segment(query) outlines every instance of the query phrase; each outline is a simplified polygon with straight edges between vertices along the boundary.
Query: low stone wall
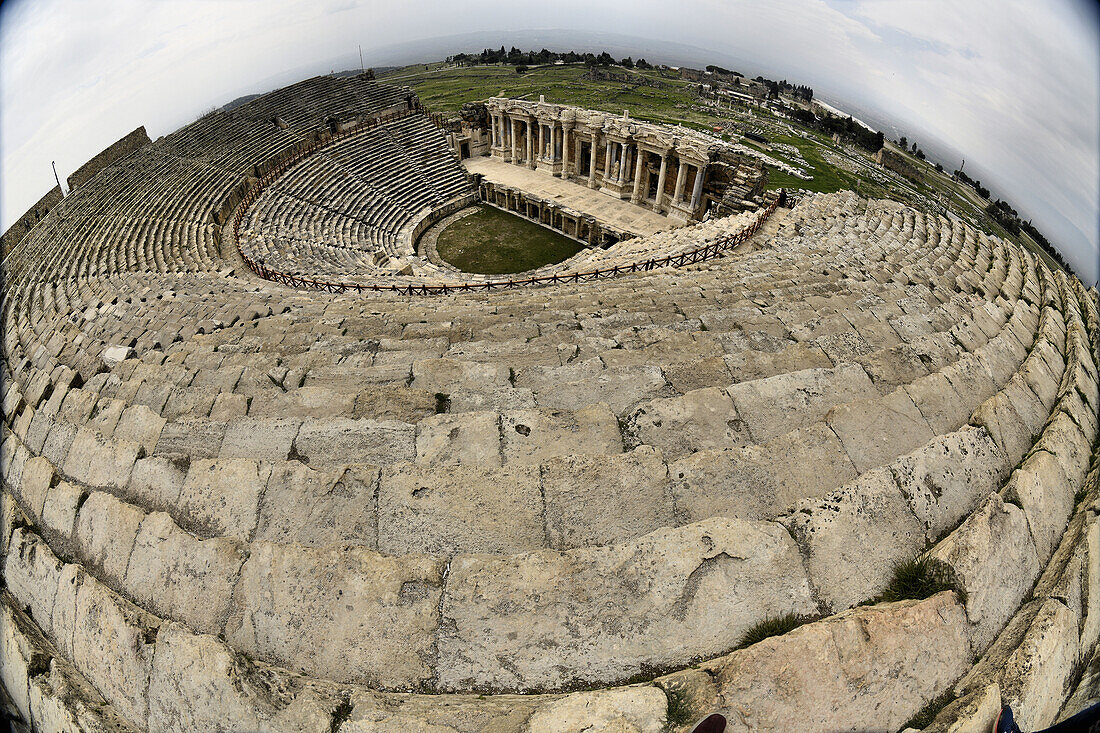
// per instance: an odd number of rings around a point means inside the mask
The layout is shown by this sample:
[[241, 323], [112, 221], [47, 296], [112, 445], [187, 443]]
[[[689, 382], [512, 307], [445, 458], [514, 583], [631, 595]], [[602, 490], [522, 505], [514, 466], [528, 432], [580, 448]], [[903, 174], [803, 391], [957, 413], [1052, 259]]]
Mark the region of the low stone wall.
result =
[[141, 126], [106, 148], [87, 162], [68, 177], [67, 181], [70, 191], [78, 188], [102, 169], [140, 148], [151, 143], [144, 126]]
[[28, 234], [33, 227], [47, 215], [52, 208], [62, 201], [63, 196], [59, 186], [55, 186], [25, 212], [23, 216], [13, 223], [0, 239], [0, 259], [6, 258], [7, 254]]
[[416, 254], [416, 246], [422, 234], [431, 226], [442, 219], [476, 202], [478, 197], [476, 191], [455, 198], [440, 207], [424, 211], [398, 234], [398, 250], [408, 254]]
[[[610, 226], [583, 212], [566, 207], [555, 201], [536, 196], [516, 188], [483, 180], [478, 187], [481, 200], [500, 209], [529, 219], [539, 224], [590, 246], [606, 248], [617, 242], [635, 238], [633, 233]], [[532, 216], [532, 207], [538, 211]]]

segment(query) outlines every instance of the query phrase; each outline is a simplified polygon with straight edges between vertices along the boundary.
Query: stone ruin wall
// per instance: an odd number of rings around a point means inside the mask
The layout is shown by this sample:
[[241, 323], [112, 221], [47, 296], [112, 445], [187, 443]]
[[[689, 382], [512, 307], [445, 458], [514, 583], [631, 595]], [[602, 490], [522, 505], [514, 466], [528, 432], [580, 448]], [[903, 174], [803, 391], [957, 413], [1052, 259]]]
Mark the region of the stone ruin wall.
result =
[[67, 182], [70, 190], [78, 188], [97, 173], [117, 160], [126, 156], [151, 142], [144, 127], [140, 126], [105, 149], [87, 162], [68, 177]]
[[877, 162], [885, 168], [901, 175], [910, 180], [918, 182], [922, 181], [923, 177], [915, 166], [898, 153], [883, 146], [876, 154], [875, 158]]
[[23, 239], [32, 228], [48, 214], [50, 210], [62, 200], [63, 196], [59, 186], [55, 186], [25, 212], [23, 216], [13, 223], [0, 239], [0, 259], [5, 258], [10, 251]]

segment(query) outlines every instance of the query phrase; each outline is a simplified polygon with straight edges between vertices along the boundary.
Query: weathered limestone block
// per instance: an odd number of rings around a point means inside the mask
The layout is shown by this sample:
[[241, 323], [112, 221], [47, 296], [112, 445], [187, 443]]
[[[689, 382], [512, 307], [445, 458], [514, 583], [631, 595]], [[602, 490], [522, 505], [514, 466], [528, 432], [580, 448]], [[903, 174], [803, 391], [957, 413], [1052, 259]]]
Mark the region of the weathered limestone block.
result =
[[7, 556], [12, 534], [17, 527], [27, 526], [31, 523], [19, 507], [14, 496], [6, 490], [1, 490], [0, 495], [0, 558]]
[[623, 452], [623, 443], [617, 419], [606, 404], [595, 404], [576, 411], [540, 410], [520, 410], [503, 413], [501, 417], [502, 451], [506, 462], [539, 463], [555, 456], [576, 455], [611, 455]]
[[924, 546], [923, 526], [909, 508], [890, 471], [884, 468], [869, 471], [850, 484], [823, 497], [800, 504], [798, 510], [783, 520], [803, 548], [811, 581], [819, 597], [835, 612], [872, 598], [886, 586], [897, 563], [915, 556]]
[[78, 431], [76, 425], [55, 421], [43, 444], [41, 455], [46, 458], [55, 466], [63, 466], [69, 450]]
[[78, 556], [85, 565], [94, 570], [113, 588], [118, 589], [125, 579], [127, 567], [139, 527], [147, 514], [139, 508], [128, 504], [105, 492], [94, 491], [80, 508], [76, 523], [75, 544]]
[[283, 461], [287, 459], [302, 422], [296, 419], [287, 417], [250, 417], [231, 421], [226, 427], [225, 436], [217, 455], [222, 458], [237, 458], [267, 461]]
[[[32, 677], [41, 673], [47, 667], [49, 660], [43, 649], [34, 643], [35, 639], [29, 635], [31, 623], [19, 612], [5, 602], [0, 605], [0, 682], [18, 711], [25, 719], [30, 720], [31, 703], [29, 682]], [[10, 597], [5, 596], [3, 600], [8, 601]]]
[[726, 390], [756, 443], [761, 443], [825, 417], [830, 408], [838, 404], [877, 396], [878, 392], [862, 368], [854, 364], [842, 364], [832, 369], [809, 369], [731, 386]]
[[153, 658], [154, 644], [158, 620], [119, 597], [97, 581], [87, 578], [78, 586], [72, 640], [72, 661], [89, 679], [118, 713], [132, 723], [140, 725], [147, 715], [147, 691]]
[[546, 503], [546, 525], [551, 548], [562, 550], [578, 547], [608, 545], [638, 537], [659, 528], [676, 525], [671, 497], [668, 491], [668, 471], [659, 451], [643, 445], [627, 455], [606, 457], [579, 456], [551, 459], [542, 467], [542, 485]]
[[899, 389], [883, 397], [852, 402], [834, 407], [826, 417], [826, 422], [836, 433], [857, 470], [861, 473], [893, 461], [897, 456], [907, 453], [932, 438], [933, 434], [927, 423], [905, 390]]
[[857, 468], [836, 433], [825, 424], [816, 423], [783, 435], [764, 445], [780, 490], [777, 496], [789, 505], [802, 498], [817, 496], [856, 478], [858, 474]]
[[181, 530], [166, 513], [158, 512], [146, 516], [139, 529], [126, 574], [126, 590], [145, 608], [162, 617], [179, 619], [201, 633], [218, 634], [228, 614], [234, 584], [245, 557], [244, 549], [233, 539], [218, 537], [201, 540]]
[[5, 429], [5, 439], [0, 447], [0, 477], [5, 485], [13, 490], [20, 486], [23, 470], [27, 461], [32, 457], [19, 439]]
[[719, 451], [711, 450], [702, 451], [669, 465], [671, 492], [686, 521], [696, 521], [713, 516], [729, 516], [747, 519], [771, 519], [785, 512], [800, 500], [824, 495], [828, 491], [856, 478], [857, 473], [835, 434], [824, 425], [818, 424], [782, 436], [766, 445]]
[[984, 427], [1007, 458], [1010, 465], [1016, 465], [1032, 446], [1034, 435], [1026, 426], [1006, 393], [999, 392], [979, 406], [971, 418], [971, 425]]
[[950, 686], [967, 668], [970, 655], [964, 611], [952, 593], [942, 593], [922, 601], [906, 601], [855, 609], [810, 625], [701, 665], [713, 675], [719, 694], [719, 711], [727, 713], [730, 731], [786, 730], [795, 719], [801, 732], [824, 733], [840, 730], [897, 730], [922, 707]]
[[464, 413], [434, 415], [423, 420], [416, 426], [416, 462], [424, 464], [438, 465], [471, 463], [486, 465], [500, 465], [502, 460], [499, 424], [499, 415], [495, 412], [468, 412]]
[[688, 522], [700, 521], [715, 516], [729, 516], [745, 519], [771, 519], [783, 513], [787, 506], [802, 497], [783, 489], [775, 475], [770, 454], [762, 446], [748, 446], [743, 448], [722, 450], [704, 450], [670, 464], [668, 469], [671, 482], [670, 491], [675, 498], [676, 506]]
[[448, 397], [448, 411], [452, 413], [470, 412], [491, 410], [499, 412], [532, 409], [536, 408], [536, 403], [533, 392], [528, 389], [517, 389], [509, 387], [490, 387], [482, 389], [462, 388], [451, 392]]
[[1094, 591], [1100, 587], [1100, 521], [1089, 516], [1083, 529], [1083, 538], [1086, 550], [1080, 582], [1084, 590], [1082, 601], [1084, 619], [1081, 625], [1080, 639], [1081, 649], [1095, 648], [1100, 638], [1100, 594]]
[[208, 731], [212, 733], [236, 733], [240, 731], [276, 731], [291, 730], [303, 733], [329, 733], [332, 729], [332, 713], [338, 703], [334, 695], [295, 675], [254, 666], [239, 660], [222, 642], [211, 636], [193, 634], [180, 624], [167, 623], [157, 632], [157, 650], [149, 686], [148, 733], [188, 733], [192, 731]]
[[1087, 439], [1078, 426], [1067, 413], [1059, 412], [1052, 416], [1035, 445], [1035, 450], [1043, 450], [1057, 457], [1062, 466], [1067, 478], [1074, 487], [1080, 486], [1088, 470], [1092, 456], [1092, 442]]
[[622, 414], [641, 401], [661, 394], [666, 386], [666, 380], [660, 368], [652, 365], [605, 368], [596, 375], [574, 381], [554, 381], [541, 388], [532, 384], [522, 384], [516, 379], [519, 386], [532, 388], [539, 406], [547, 409], [578, 410], [597, 403], [606, 403], [616, 415]]
[[3, 569], [4, 581], [7, 588], [18, 600], [21, 607], [27, 611], [36, 624], [46, 630], [51, 628], [54, 603], [63, 563], [57, 559], [44, 542], [31, 532], [23, 528], [16, 528], [12, 534]]
[[140, 444], [127, 441], [103, 441], [90, 427], [82, 427], [75, 437], [66, 456], [63, 473], [80, 482], [99, 487], [125, 488], [129, 482], [133, 466], [136, 460], [144, 456], [144, 450]]
[[40, 518], [48, 491], [57, 483], [58, 479], [53, 466], [43, 457], [31, 457], [24, 463], [17, 494], [24, 508], [36, 519]]
[[454, 359], [442, 358], [415, 361], [412, 366], [413, 379], [410, 387], [433, 393], [447, 394], [463, 388], [474, 388], [479, 389], [493, 385], [504, 387], [509, 386], [509, 372], [507, 367], [501, 364], [483, 363]]
[[957, 393], [945, 375], [940, 372], [935, 372], [903, 387], [927, 422], [933, 433], [937, 435], [949, 432], [957, 429], [969, 420], [973, 408], [979, 404], [972, 395], [961, 395]]
[[1006, 333], [1002, 333], [973, 352], [983, 364], [996, 385], [1004, 385], [1012, 376], [1016, 372], [1026, 355], [1020, 348], [1016, 340]]
[[225, 436], [227, 424], [220, 421], [201, 419], [167, 422], [162, 429], [156, 448], [156, 454], [178, 454], [187, 455], [197, 458], [214, 458], [218, 456]]
[[259, 418], [282, 418], [295, 419], [322, 418], [334, 415], [345, 415], [352, 412], [356, 397], [355, 393], [341, 392], [326, 387], [309, 386], [293, 389], [284, 393], [280, 392], [264, 398], [256, 398], [250, 407], [249, 415]]
[[307, 420], [294, 440], [293, 449], [298, 456], [315, 467], [351, 462], [383, 465], [403, 461], [412, 461], [415, 457], [415, 426], [395, 421], [356, 420], [344, 418], [322, 420]]
[[991, 376], [978, 357], [969, 353], [963, 355], [960, 359], [943, 369], [941, 373], [945, 376], [957, 394], [966, 396], [968, 402], [973, 405], [980, 404], [995, 394], [999, 388], [993, 381]]
[[1019, 373], [1024, 382], [1036, 396], [1046, 412], [1050, 411], [1056, 401], [1061, 374], [1052, 374], [1046, 362], [1039, 352], [1034, 352], [1021, 366]]
[[62, 567], [57, 583], [58, 593], [56, 595], [49, 627], [40, 625], [52, 642], [66, 659], [73, 660], [73, 647], [74, 635], [77, 624], [77, 602], [81, 586], [86, 582], [96, 582], [85, 571], [82, 566], [74, 564], [66, 564]]
[[738, 350], [723, 357], [727, 367], [735, 382], [749, 381], [810, 368], [828, 368], [833, 366], [833, 361], [818, 345], [798, 343], [788, 346], [777, 352], [750, 350]]
[[388, 558], [368, 549], [349, 547], [314, 548], [258, 542], [252, 544], [250, 557], [243, 566], [225, 636], [235, 648], [262, 659], [270, 659], [313, 675], [345, 681], [354, 681], [384, 688], [417, 688], [431, 680], [432, 643], [439, 620], [438, 611], [443, 569], [441, 561], [421, 555]]
[[976, 654], [983, 653], [1015, 612], [1037, 578], [1041, 568], [1023, 511], [1011, 504], [1005, 504], [997, 493], [991, 493], [983, 504], [958, 527], [931, 550], [930, 555], [952, 569], [955, 580], [966, 593], [967, 616], [971, 625], [971, 643]]
[[40, 525], [43, 535], [51, 544], [55, 543], [61, 553], [68, 553], [72, 551], [72, 541], [75, 533], [77, 512], [86, 496], [84, 489], [67, 482], [62, 481], [49, 489], [40, 520]]
[[419, 733], [465, 733], [469, 731], [492, 731], [496, 733], [527, 733], [527, 722], [535, 710], [560, 696], [538, 695], [507, 695], [493, 696], [408, 694], [400, 693], [379, 694], [357, 689], [351, 696], [351, 712], [339, 729], [345, 733], [386, 733], [390, 731], [415, 731]]
[[133, 498], [134, 502], [149, 509], [158, 511], [175, 510], [178, 501], [190, 467], [190, 457], [179, 454], [155, 455], [135, 461], [130, 483], [123, 495]]
[[934, 541], [953, 528], [976, 507], [981, 500], [1002, 486], [1011, 469], [1007, 459], [985, 429], [968, 426], [955, 432], [937, 436], [923, 446], [897, 460], [889, 466], [899, 487], [908, 500], [910, 508], [923, 523], [927, 540]]
[[1056, 721], [1061, 722], [1094, 705], [1100, 697], [1100, 650], [1094, 650], [1091, 658], [1071, 696], [1066, 701]]
[[627, 687], [570, 694], [540, 708], [531, 717], [525, 730], [529, 733], [559, 733], [563, 731], [584, 731], [588, 733], [660, 733], [665, 730], [664, 721], [667, 704], [666, 694], [654, 686], [633, 686]]
[[162, 430], [167, 421], [144, 405], [134, 405], [123, 411], [112, 435], [114, 440], [124, 440], [141, 445], [145, 454], [152, 454], [156, 447]]
[[[789, 534], [777, 524], [716, 518], [677, 529], [662, 529], [635, 540], [610, 547], [576, 549], [564, 552], [546, 550], [501, 557], [466, 555], [453, 558], [443, 603], [439, 651], [439, 684], [443, 690], [554, 688], [584, 681], [607, 683], [628, 677], [644, 666], [675, 666], [735, 645], [746, 629], [762, 618], [787, 612], [809, 613], [815, 610], [799, 554]], [[607, 614], [608, 606], [617, 609], [613, 620]]]
[[995, 678], [1000, 683], [1003, 703], [1012, 706], [1018, 725], [1025, 730], [1038, 730], [1053, 723], [1069, 691], [1069, 687], [1075, 673], [1079, 651], [1076, 619], [1070, 610], [1057, 600], [1050, 599], [1042, 602], [1018, 646], [1007, 655]]
[[1041, 433], [1044, 425], [1049, 416], [1049, 411], [1045, 409], [1039, 399], [1030, 389], [1020, 374], [1015, 374], [1002, 391], [1009, 399], [1032, 436], [1036, 436]]
[[222, 392], [216, 395], [209, 413], [210, 419], [214, 421], [222, 421], [226, 422], [244, 417], [248, 409], [248, 399], [246, 395]]
[[272, 465], [247, 459], [194, 459], [191, 464], [177, 503], [177, 515], [184, 526], [210, 534], [233, 537], [242, 542], [248, 542], [257, 523], [260, 498], [268, 481]]
[[953, 701], [943, 708], [931, 725], [923, 729], [923, 733], [990, 733], [1002, 707], [1000, 689], [996, 683], [978, 689]]
[[423, 466], [412, 464], [398, 464], [384, 469], [379, 493], [378, 546], [381, 552], [395, 555], [422, 552], [439, 555], [451, 555], [457, 552], [510, 553], [546, 547], [538, 468], [512, 464], [501, 468], [484, 465]]
[[49, 662], [49, 672], [33, 679], [30, 686], [31, 715], [39, 729], [64, 733], [129, 733], [136, 730], [115, 712], [70, 662], [54, 656]]
[[1065, 475], [1064, 467], [1057, 457], [1045, 451], [1035, 451], [1029, 455], [1011, 476], [1001, 492], [1005, 500], [1020, 505], [1026, 516], [1041, 564], [1045, 565], [1051, 556], [1059, 540], [1073, 510], [1076, 487], [1069, 482]]
[[908, 344], [902, 344], [885, 349], [879, 350], [857, 357], [855, 362], [862, 366], [865, 372], [880, 391], [885, 392], [913, 381], [928, 374], [928, 368], [921, 360], [916, 350]]
[[375, 466], [356, 464], [316, 471], [297, 461], [275, 463], [263, 495], [255, 540], [321, 546], [332, 544], [352, 544], [377, 548], [376, 494], [380, 470]]
[[1064, 412], [1073, 419], [1083, 433], [1087, 443], [1091, 444], [1095, 442], [1100, 428], [1100, 416], [1086, 404], [1077, 390], [1068, 390], [1059, 400], [1056, 409]]
[[642, 403], [630, 416], [627, 423], [630, 433], [638, 442], [656, 447], [670, 460], [678, 459], [699, 450], [742, 446], [752, 442], [746, 426], [726, 391], [716, 386], [692, 391], [678, 397], [657, 399]]
[[[365, 418], [377, 420], [392, 420], [410, 423], [414, 423], [435, 413], [437, 409], [437, 400], [434, 393], [424, 390], [391, 385], [371, 385], [363, 388], [356, 394], [351, 416], [357, 418]], [[333, 415], [331, 410], [318, 416]]]

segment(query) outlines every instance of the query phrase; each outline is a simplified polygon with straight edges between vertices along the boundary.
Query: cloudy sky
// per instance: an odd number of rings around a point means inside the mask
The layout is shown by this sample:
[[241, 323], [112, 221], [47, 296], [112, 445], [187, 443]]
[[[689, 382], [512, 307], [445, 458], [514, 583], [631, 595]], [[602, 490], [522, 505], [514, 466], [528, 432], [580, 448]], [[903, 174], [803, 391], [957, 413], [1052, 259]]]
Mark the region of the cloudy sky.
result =
[[966, 157], [968, 171], [1031, 218], [1090, 283], [1097, 279], [1100, 182], [1100, 32], [1095, 3], [1000, 0], [613, 0], [596, 4], [588, 0], [450, 2], [351, 0], [15, 0], [0, 8], [0, 227], [5, 228], [53, 185], [52, 159], [63, 178], [115, 139], [143, 123], [153, 139], [242, 94], [263, 91], [310, 75], [358, 66], [357, 44], [362, 46], [366, 65], [419, 60], [433, 38], [469, 33], [454, 51], [507, 44], [521, 31], [554, 30], [554, 39], [575, 39], [578, 50], [598, 32], [636, 38], [639, 49], [676, 63], [673, 43], [704, 57], [739, 64], [739, 69], [812, 85], [820, 96], [872, 111], [896, 124], [910, 139], [934, 141]]

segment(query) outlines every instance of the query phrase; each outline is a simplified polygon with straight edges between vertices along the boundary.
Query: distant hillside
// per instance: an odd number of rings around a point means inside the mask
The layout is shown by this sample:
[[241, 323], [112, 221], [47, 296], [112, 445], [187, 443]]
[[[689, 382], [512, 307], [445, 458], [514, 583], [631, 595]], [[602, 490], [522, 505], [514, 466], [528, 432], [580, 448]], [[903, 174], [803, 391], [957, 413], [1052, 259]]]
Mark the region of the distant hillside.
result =
[[227, 112], [237, 108], [263, 95], [261, 94], [251, 94], [249, 95], [242, 96], [233, 100], [220, 108], [223, 111]]

